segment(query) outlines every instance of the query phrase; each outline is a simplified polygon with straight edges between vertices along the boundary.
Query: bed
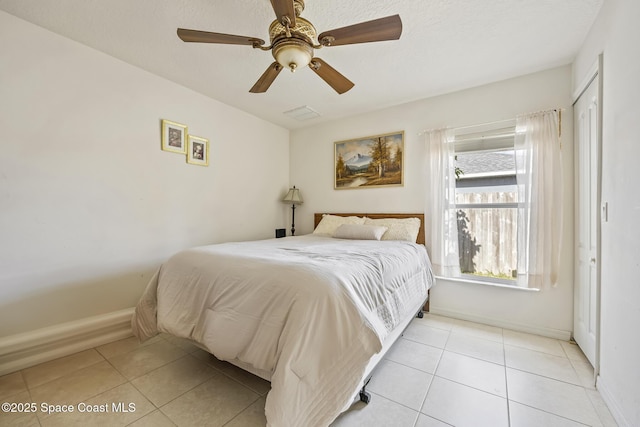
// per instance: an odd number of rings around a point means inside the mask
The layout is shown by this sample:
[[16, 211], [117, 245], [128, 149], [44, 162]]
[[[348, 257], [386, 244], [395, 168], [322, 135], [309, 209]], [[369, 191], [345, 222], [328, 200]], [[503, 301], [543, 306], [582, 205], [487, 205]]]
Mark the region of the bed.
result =
[[[423, 218], [421, 214], [316, 214], [314, 234], [249, 242], [234, 242], [193, 248], [178, 253], [165, 262], [151, 280], [137, 306], [132, 321], [133, 333], [142, 341], [162, 332], [189, 339], [218, 358], [234, 364], [271, 382], [271, 389], [267, 396], [265, 412], [269, 426], [327, 426], [358, 397], [368, 400], [364, 387], [375, 366], [426, 302], [433, 277], [424, 244]], [[420, 220], [415, 243], [403, 240], [384, 240], [397, 226], [388, 222], [390, 217], [395, 221]], [[371, 224], [351, 224], [351, 218], [366, 218]]]

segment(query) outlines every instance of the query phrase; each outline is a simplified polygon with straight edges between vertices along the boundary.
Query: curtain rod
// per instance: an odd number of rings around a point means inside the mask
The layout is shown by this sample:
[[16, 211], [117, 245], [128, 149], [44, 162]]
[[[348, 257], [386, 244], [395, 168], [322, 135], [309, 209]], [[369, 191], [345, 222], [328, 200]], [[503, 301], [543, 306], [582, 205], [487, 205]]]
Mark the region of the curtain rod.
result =
[[439, 129], [433, 128], [429, 129], [425, 129], [418, 133], [419, 137], [431, 131], [436, 130], [447, 129], [456, 130], [472, 128], [477, 127], [497, 125], [498, 124], [511, 122], [515, 121], [515, 117], [510, 119], [506, 119], [488, 122], [471, 125], [462, 126], [454, 127], [447, 126]]
[[542, 110], [521, 114], [515, 117], [517, 118], [518, 117], [536, 114], [551, 112], [558, 112], [560, 113], [564, 111], [566, 109], [562, 108], [554, 108], [550, 109]]
[[535, 114], [553, 111], [558, 113], [559, 121], [559, 136], [561, 136], [561, 120], [562, 112], [566, 109], [562, 108], [555, 108], [553, 109], [536, 111], [531, 113], [521, 114], [513, 118], [505, 119], [465, 126], [455, 127], [446, 126], [442, 128], [438, 128], [424, 129], [418, 133], [418, 136], [421, 136], [431, 131], [437, 130], [448, 129], [456, 130], [467, 129], [477, 127], [497, 125], [498, 124], [511, 122], [516, 121], [518, 117], [527, 115], [531, 114]]
[[463, 126], [455, 127], [454, 130], [460, 130], [473, 128], [477, 127], [490, 126], [496, 125], [504, 123], [515, 122], [516, 118], [509, 118], [511, 119], [506, 119], [489, 122]]

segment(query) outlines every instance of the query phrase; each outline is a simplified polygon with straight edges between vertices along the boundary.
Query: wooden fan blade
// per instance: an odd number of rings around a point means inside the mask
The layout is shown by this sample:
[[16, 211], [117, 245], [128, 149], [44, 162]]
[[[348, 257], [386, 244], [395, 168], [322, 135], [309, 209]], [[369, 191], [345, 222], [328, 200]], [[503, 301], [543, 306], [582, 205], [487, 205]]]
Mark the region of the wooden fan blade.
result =
[[179, 28], [177, 31], [178, 37], [185, 42], [211, 43], [245, 45], [262, 45], [266, 42], [262, 40], [254, 37], [250, 37], [209, 32]]
[[355, 85], [349, 80], [321, 59], [319, 58], [313, 58], [308, 66], [338, 93], [341, 94], [346, 92], [352, 88]]
[[273, 62], [262, 75], [250, 90], [251, 93], [262, 93], [266, 92], [283, 68], [278, 62]]
[[318, 36], [318, 40], [322, 45], [329, 46], [335, 46], [351, 44], [382, 41], [389, 40], [396, 40], [400, 38], [402, 31], [402, 23], [399, 14], [387, 17], [361, 23], [324, 32]]
[[296, 17], [293, 0], [271, 0], [271, 3], [276, 15], [278, 22], [283, 23], [283, 17], [287, 16], [290, 22], [290, 27], [295, 27]]

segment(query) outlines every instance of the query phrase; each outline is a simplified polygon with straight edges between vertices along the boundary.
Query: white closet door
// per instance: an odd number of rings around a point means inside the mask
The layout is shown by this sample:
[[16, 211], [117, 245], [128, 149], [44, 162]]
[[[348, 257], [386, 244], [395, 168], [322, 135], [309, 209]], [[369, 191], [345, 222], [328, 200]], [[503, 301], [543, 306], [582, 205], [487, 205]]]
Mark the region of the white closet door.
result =
[[599, 122], [598, 77], [597, 75], [574, 105], [574, 120], [576, 180], [576, 216], [576, 267], [574, 295], [574, 338], [592, 365], [596, 365], [598, 325], [599, 237], [599, 135]]

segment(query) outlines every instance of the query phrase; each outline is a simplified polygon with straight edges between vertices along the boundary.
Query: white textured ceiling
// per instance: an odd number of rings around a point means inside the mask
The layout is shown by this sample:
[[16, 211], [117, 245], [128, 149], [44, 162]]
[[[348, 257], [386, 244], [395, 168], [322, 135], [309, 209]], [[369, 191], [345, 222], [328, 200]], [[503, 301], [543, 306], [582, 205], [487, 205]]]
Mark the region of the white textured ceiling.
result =
[[[254, 94], [247, 92], [273, 60], [271, 53], [253, 49], [249, 46], [189, 43], [182, 42], [175, 33], [178, 27], [262, 38], [268, 43], [268, 26], [275, 17], [269, 0], [0, 0], [0, 9], [225, 103], [287, 128], [293, 129], [534, 72], [570, 63], [585, 37], [604, 0], [307, 0], [302, 16], [313, 23], [318, 32], [399, 13], [403, 23], [401, 40], [324, 48], [314, 53], [355, 83], [355, 88], [340, 96], [307, 67], [293, 74], [284, 69], [266, 93]], [[285, 116], [284, 112], [305, 105], [320, 113], [321, 117], [301, 122]]]

